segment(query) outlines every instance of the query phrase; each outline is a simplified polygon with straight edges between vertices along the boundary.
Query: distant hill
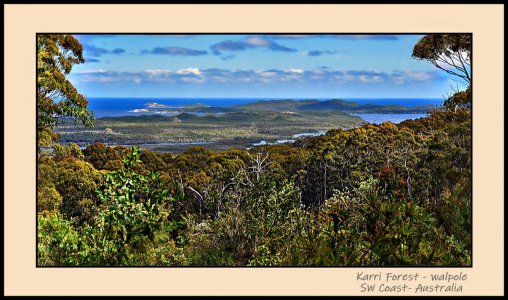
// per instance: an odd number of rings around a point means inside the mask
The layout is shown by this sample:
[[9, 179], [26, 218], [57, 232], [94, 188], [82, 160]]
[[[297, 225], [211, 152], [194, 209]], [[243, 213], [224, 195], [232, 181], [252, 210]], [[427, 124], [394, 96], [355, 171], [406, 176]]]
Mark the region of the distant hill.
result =
[[182, 108], [186, 108], [190, 109], [195, 108], [206, 108], [211, 106], [200, 103], [197, 103], [193, 104], [183, 105]]
[[308, 105], [318, 103], [322, 101], [316, 100], [291, 100], [262, 100], [250, 103], [234, 106], [235, 109], [245, 110], [252, 111], [292, 111], [296, 110], [303, 105]]
[[234, 110], [257, 111], [272, 111], [287, 112], [308, 111], [340, 111], [350, 113], [380, 113], [384, 114], [395, 113], [425, 113], [436, 108], [432, 105], [414, 107], [410, 107], [395, 105], [377, 105], [371, 104], [361, 105], [356, 102], [347, 101], [339, 99], [333, 99], [324, 101], [316, 100], [262, 100], [246, 104], [234, 106], [231, 108]]
[[312, 111], [321, 110], [343, 110], [341, 111], [356, 109], [360, 107], [359, 103], [353, 102], [349, 102], [344, 100], [336, 99], [332, 99], [334, 100], [318, 101], [320, 102], [304, 105], [302, 105], [297, 108], [300, 110], [314, 110]]
[[[199, 103], [187, 105], [177, 108], [161, 108], [164, 106], [155, 102], [149, 103], [151, 108], [143, 109], [143, 112], [153, 112], [162, 113], [167, 112], [176, 113], [182, 113], [179, 117], [181, 121], [199, 118], [192, 113], [205, 114], [225, 114], [229, 116], [218, 118], [225, 121], [228, 118], [241, 118], [254, 119], [258, 116], [248, 115], [243, 115], [240, 113], [259, 113], [263, 112], [268, 113], [272, 112], [282, 113], [290, 115], [298, 115], [298, 113], [308, 113], [317, 112], [321, 113], [330, 112], [341, 112], [347, 114], [366, 114], [370, 113], [383, 114], [402, 114], [427, 113], [436, 107], [432, 105], [409, 107], [397, 105], [381, 105], [369, 104], [361, 105], [357, 102], [347, 101], [341, 99], [323, 100], [310, 99], [308, 100], [296, 100], [287, 99], [283, 100], [260, 100], [255, 102], [228, 107], [215, 107], [206, 105]], [[138, 119], [127, 119], [127, 121], [145, 121], [149, 118], [151, 122], [167, 122], [168, 120], [160, 117], [148, 116], [143, 117], [139, 116]], [[281, 115], [279, 119], [286, 119]]]

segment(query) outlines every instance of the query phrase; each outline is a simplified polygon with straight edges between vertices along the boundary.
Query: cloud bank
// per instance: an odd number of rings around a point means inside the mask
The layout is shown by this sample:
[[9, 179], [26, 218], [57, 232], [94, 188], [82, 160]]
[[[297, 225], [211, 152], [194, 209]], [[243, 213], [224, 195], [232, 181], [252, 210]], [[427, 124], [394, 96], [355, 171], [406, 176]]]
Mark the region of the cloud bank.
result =
[[93, 58], [85, 58], [85, 62], [88, 63], [99, 63], [100, 61], [99, 59]]
[[274, 39], [296, 39], [319, 38], [331, 38], [336, 39], [356, 41], [361, 40], [370, 40], [391, 41], [395, 41], [399, 39], [399, 36], [394, 35], [372, 34], [368, 35], [348, 34], [284, 34], [280, 35], [270, 35]]
[[320, 50], [311, 50], [307, 52], [306, 55], [309, 56], [313, 57], [314, 56], [319, 56], [327, 54], [331, 55], [333, 54], [337, 54], [338, 52], [338, 51]]
[[224, 51], [243, 51], [247, 49], [258, 48], [265, 48], [274, 51], [291, 52], [295, 52], [298, 50], [283, 46], [265, 37], [261, 36], [250, 36], [243, 40], [227, 40], [211, 45], [210, 48], [213, 54], [217, 55], [221, 55]]
[[98, 57], [105, 54], [119, 55], [125, 53], [125, 49], [120, 48], [116, 48], [112, 50], [108, 50], [104, 48], [95, 46], [96, 45], [90, 44], [85, 44], [84, 47], [84, 52], [88, 55], [94, 57]]
[[179, 47], [156, 47], [150, 50], [143, 50], [142, 49], [141, 54], [157, 54], [175, 56], [196, 56], [205, 55], [209, 53], [205, 50], [199, 50], [187, 48]]
[[349, 83], [368, 84], [390, 83], [398, 85], [402, 84], [444, 80], [438, 72], [428, 72], [405, 70], [395, 70], [391, 73], [368, 70], [357, 70], [339, 71], [322, 69], [312, 70], [295, 69], [237, 70], [232, 70], [216, 68], [201, 69], [195, 68], [185, 68], [176, 70], [146, 70], [138, 72], [129, 72], [109, 71], [100, 69], [96, 70], [90, 70], [73, 73], [72, 77], [76, 80], [81, 82], [104, 83], [132, 82], [137, 84], [142, 83], [192, 84], [210, 83], [215, 84], [276, 84], [287, 83], [310, 84], [345, 84]]

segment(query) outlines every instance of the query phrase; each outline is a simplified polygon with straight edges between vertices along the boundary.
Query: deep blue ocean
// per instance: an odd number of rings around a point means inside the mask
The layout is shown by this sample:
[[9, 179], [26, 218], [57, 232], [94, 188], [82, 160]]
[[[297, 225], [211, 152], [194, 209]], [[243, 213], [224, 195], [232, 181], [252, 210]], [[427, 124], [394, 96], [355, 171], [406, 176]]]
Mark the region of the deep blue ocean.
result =
[[[284, 98], [190, 98], [122, 98], [88, 97], [89, 103], [88, 108], [92, 110], [97, 118], [104, 117], [130, 116], [152, 114], [148, 112], [133, 112], [133, 110], [147, 108], [146, 103], [153, 102], [161, 104], [171, 107], [179, 107], [198, 103], [214, 107], [227, 107], [254, 102], [260, 100], [281, 100]], [[441, 105], [443, 100], [440, 98], [317, 98], [317, 100], [321, 100], [340, 99], [348, 101], [356, 102], [362, 105], [366, 104], [387, 105], [398, 105], [411, 107], [423, 105]], [[290, 98], [294, 100], [304, 100], [310, 98], [300, 99]]]

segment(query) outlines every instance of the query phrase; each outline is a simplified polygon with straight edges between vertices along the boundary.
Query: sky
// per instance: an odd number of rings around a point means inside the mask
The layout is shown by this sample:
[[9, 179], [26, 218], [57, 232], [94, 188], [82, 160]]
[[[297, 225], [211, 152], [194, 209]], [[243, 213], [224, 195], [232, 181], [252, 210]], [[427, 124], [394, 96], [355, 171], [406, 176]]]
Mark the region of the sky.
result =
[[68, 77], [80, 93], [88, 97], [240, 98], [441, 98], [457, 84], [451, 76], [433, 66], [430, 62], [412, 59], [412, 48], [424, 35], [400, 35], [278, 34], [231, 34], [225, 35], [211, 34], [189, 35], [130, 35], [95, 34], [91, 35], [74, 35], [84, 47], [85, 63], [74, 66]]

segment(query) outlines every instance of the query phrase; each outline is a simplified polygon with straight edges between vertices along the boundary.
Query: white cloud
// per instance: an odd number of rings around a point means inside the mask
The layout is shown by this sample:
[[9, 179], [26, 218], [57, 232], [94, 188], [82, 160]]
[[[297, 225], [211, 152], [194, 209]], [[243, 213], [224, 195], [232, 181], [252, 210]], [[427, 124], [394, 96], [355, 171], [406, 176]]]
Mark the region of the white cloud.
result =
[[183, 77], [179, 79], [182, 80], [180, 81], [187, 83], [201, 83], [205, 81], [205, 79], [203, 78], [187, 77]]
[[423, 81], [431, 79], [431, 75], [427, 72], [426, 72], [407, 71], [406, 72], [407, 76], [417, 81]]
[[184, 69], [180, 69], [176, 71], [176, 74], [191, 74], [198, 75], [198, 76], [202, 75], [202, 72], [197, 68], [192, 68], [191, 67]]
[[263, 38], [256, 36], [252, 36], [247, 38], [247, 43], [250, 45], [255, 46], [266, 47], [270, 45], [270, 41], [264, 38]]
[[259, 75], [262, 77], [273, 77], [277, 75], [277, 73], [276, 72], [264, 71], [263, 72], [259, 72]]
[[77, 74], [81, 74], [98, 73], [103, 73], [107, 72], [106, 70], [102, 69], [88, 69], [90, 70], [85, 70], [74, 72]]
[[240, 83], [244, 84], [295, 83], [325, 83], [336, 84], [349, 83], [376, 84], [389, 81], [393, 84], [399, 84], [426, 82], [436, 80], [445, 80], [438, 72], [430, 72], [407, 70], [403, 71], [397, 70], [390, 73], [377, 71], [359, 70], [340, 71], [325, 69], [306, 70], [298, 68], [292, 68], [284, 70], [277, 69], [259, 70], [244, 70], [240, 69], [232, 70], [215, 68], [203, 69], [189, 67], [176, 70], [146, 70], [138, 72], [121, 72], [100, 70], [90, 70], [74, 73], [70, 78], [83, 82], [107, 83], [120, 82], [142, 84], [143, 83], [198, 84], [209, 82], [220, 84], [231, 84]]

